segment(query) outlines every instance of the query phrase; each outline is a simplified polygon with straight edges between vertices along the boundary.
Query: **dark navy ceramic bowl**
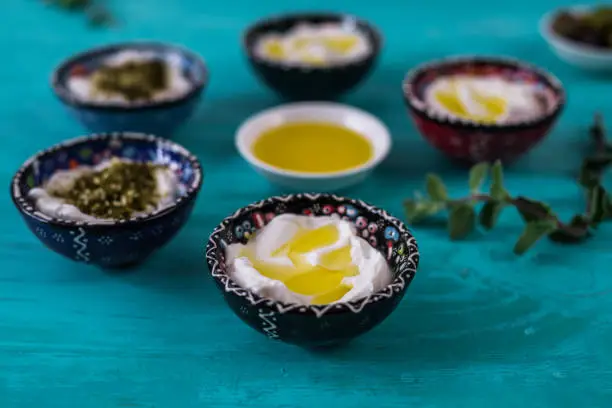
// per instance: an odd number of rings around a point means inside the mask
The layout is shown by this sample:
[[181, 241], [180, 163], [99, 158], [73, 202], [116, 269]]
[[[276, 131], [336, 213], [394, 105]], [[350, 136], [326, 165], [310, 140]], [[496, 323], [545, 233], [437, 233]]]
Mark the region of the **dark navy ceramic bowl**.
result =
[[[372, 69], [380, 53], [382, 45], [382, 37], [378, 30], [371, 24], [354, 16], [334, 13], [305, 13], [301, 14], [290, 14], [267, 18], [259, 21], [248, 28], [243, 35], [243, 46], [251, 66], [256, 75], [268, 86], [282, 97], [291, 100], [328, 100], [335, 99], [354, 88], [365, 79]], [[302, 23], [318, 24], [327, 23], [336, 23], [348, 26], [364, 35], [371, 45], [371, 52], [363, 58], [345, 63], [322, 67], [302, 66], [293, 66], [261, 58], [255, 53], [255, 45], [262, 35], [273, 33], [283, 33]]]
[[[239, 318], [256, 330], [272, 339], [278, 340], [308, 348], [317, 348], [341, 345], [370, 330], [386, 319], [399, 303], [416, 272], [419, 261], [419, 253], [415, 238], [402, 222], [384, 211], [362, 201], [326, 194], [296, 194], [269, 198], [240, 209], [225, 219], [211, 234], [206, 250], [208, 267], [217, 286], [223, 294], [228, 305]], [[354, 222], [359, 234], [384, 255], [394, 275], [393, 281], [385, 288], [364, 298], [345, 303], [307, 306], [296, 304], [287, 304], [261, 297], [238, 285], [228, 276], [225, 261], [225, 248], [232, 243], [245, 243], [249, 234], [261, 228], [277, 215], [286, 213], [301, 214], [316, 216], [335, 214]]]
[[[561, 83], [555, 76], [531, 65], [508, 58], [492, 57], [456, 57], [424, 64], [409, 72], [404, 79], [403, 88], [404, 100], [409, 109], [409, 113], [422, 136], [435, 147], [450, 157], [469, 164], [485, 161], [501, 160], [506, 163], [512, 162], [541, 142], [555, 123], [565, 104], [565, 93]], [[530, 84], [540, 91], [544, 98], [545, 109], [542, 115], [532, 120], [509, 124], [482, 124], [459, 118], [454, 118], [443, 115], [427, 106], [424, 98], [428, 86], [439, 77], [450, 75], [472, 75], [501, 77], [512, 81]]]
[[[203, 173], [197, 158], [181, 146], [167, 140], [150, 135], [135, 133], [110, 133], [72, 139], [40, 152], [25, 162], [12, 179], [10, 190], [13, 201], [29, 228], [45, 246], [72, 260], [93, 264], [106, 268], [123, 267], [138, 263], [170, 240], [181, 228], [189, 218], [202, 183]], [[50, 217], [36, 210], [33, 203], [28, 197], [28, 192], [34, 187], [43, 185], [56, 171], [73, 168], [82, 165], [94, 165], [113, 157], [125, 158], [143, 162], [152, 162], [166, 165], [177, 174], [179, 182], [179, 196], [172, 205], [154, 213], [112, 223], [75, 222]]]
[[[169, 136], [192, 115], [208, 82], [209, 74], [204, 62], [198, 55], [178, 46], [152, 42], [135, 42], [106, 46], [90, 50], [71, 57], [59, 65], [52, 75], [51, 84], [55, 94], [63, 103], [72, 115], [78, 119], [89, 131], [97, 133], [124, 131], [148, 133], [164, 136]], [[117, 103], [88, 101], [78, 98], [69, 88], [68, 83], [70, 76], [87, 74], [99, 67], [106, 59], [127, 50], [151, 53], [161, 60], [178, 59], [184, 76], [192, 86], [188, 92], [180, 96], [159, 101], [132, 103]]]

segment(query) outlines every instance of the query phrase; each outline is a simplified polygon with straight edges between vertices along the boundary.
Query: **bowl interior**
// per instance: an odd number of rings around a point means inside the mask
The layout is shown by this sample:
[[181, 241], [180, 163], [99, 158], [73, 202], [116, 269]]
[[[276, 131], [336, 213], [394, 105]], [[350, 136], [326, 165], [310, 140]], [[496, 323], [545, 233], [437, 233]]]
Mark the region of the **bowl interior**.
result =
[[[12, 193], [15, 200], [19, 203], [22, 210], [46, 219], [51, 218], [35, 211], [33, 204], [27, 197], [29, 192], [32, 188], [42, 186], [56, 171], [71, 169], [80, 166], [94, 166], [113, 157], [122, 158], [142, 162], [150, 162], [168, 166], [177, 176], [179, 184], [177, 202], [183, 199], [198, 189], [202, 178], [200, 165], [196, 158], [181, 146], [167, 140], [145, 134], [118, 133], [79, 138], [67, 141], [41, 152], [26, 162], [18, 172], [13, 180]], [[63, 220], [54, 220], [61, 223]]]
[[415, 238], [401, 221], [385, 212], [362, 201], [326, 194], [296, 194], [266, 199], [241, 209], [224, 221], [212, 232], [207, 249], [207, 259], [212, 275], [224, 284], [226, 290], [236, 289], [234, 293], [246, 297], [254, 303], [262, 299], [239, 287], [229, 279], [225, 262], [225, 249], [229, 244], [246, 242], [253, 233], [262, 228], [277, 215], [287, 213], [315, 216], [326, 216], [335, 214], [354, 223], [359, 235], [385, 256], [395, 278], [391, 284], [379, 292], [368, 297], [365, 303], [363, 298], [343, 305], [337, 305], [334, 309], [339, 311], [356, 304], [361, 306], [370, 301], [376, 301], [385, 294], [389, 297], [405, 288], [413, 278], [419, 263], [419, 254]]
[[[455, 75], [466, 75], [486, 77], [499, 77], [509, 81], [532, 85], [535, 91], [544, 96], [544, 112], [542, 116], [548, 116], [556, 111], [563, 100], [563, 92], [560, 82], [552, 76], [533, 67], [515, 61], [487, 59], [450, 59], [446, 61], [429, 64], [409, 73], [404, 83], [404, 91], [415, 108], [422, 110], [428, 110], [425, 100], [426, 91], [433, 81], [441, 77]], [[429, 113], [436, 116], [436, 112], [433, 111]]]
[[606, 62], [612, 63], [612, 49], [608, 49], [577, 41], [573, 39], [562, 36], [553, 29], [553, 24], [556, 18], [562, 13], [566, 12], [576, 16], [580, 16], [593, 10], [593, 6], [578, 5], [571, 7], [554, 10], [548, 13], [541, 19], [539, 28], [542, 36], [555, 47], [560, 48], [564, 50], [582, 56], [580, 57]]
[[176, 46], [157, 43], [132, 43], [128, 44], [120, 44], [97, 48], [76, 55], [63, 62], [55, 71], [52, 78], [52, 86], [60, 98], [67, 102], [91, 105], [112, 106], [113, 104], [108, 102], [100, 103], [89, 101], [78, 100], [68, 87], [68, 81], [72, 75], [92, 72], [105, 63], [108, 58], [125, 51], [134, 51], [141, 52], [179, 67], [183, 76], [191, 85], [191, 90], [187, 94], [172, 98], [164, 99], [164, 101], [140, 102], [120, 105], [124, 107], [133, 106], [143, 107], [149, 105], [155, 105], [184, 99], [197, 92], [205, 85], [208, 77], [208, 72], [201, 58], [189, 51]]
[[[379, 119], [364, 111], [342, 104], [318, 102], [303, 102], [289, 104], [263, 111], [248, 119], [239, 129], [236, 136], [236, 142], [239, 152], [250, 164], [274, 173], [299, 178], [323, 178], [340, 177], [361, 171], [366, 168], [370, 168], [376, 165], [384, 159], [388, 153], [391, 145], [391, 139], [388, 129]], [[262, 133], [269, 129], [293, 122], [324, 122], [336, 124], [354, 131], [360, 134], [370, 142], [374, 150], [372, 158], [363, 165], [355, 169], [340, 172], [328, 173], [318, 173], [314, 174], [283, 170], [270, 165], [256, 158], [252, 151], [252, 145]]]
[[[372, 48], [369, 55], [377, 54], [380, 50], [381, 38], [377, 30], [369, 23], [354, 16], [345, 14], [323, 13], [306, 13], [302, 14], [293, 14], [267, 18], [260, 21], [248, 28], [244, 36], [244, 44], [249, 54], [253, 58], [257, 58], [254, 53], [254, 47], [261, 36], [265, 34], [276, 33], [280, 34], [285, 33], [300, 24], [306, 23], [311, 24], [336, 23], [340, 24], [345, 30], [349, 31], [358, 32], [367, 38]], [[279, 63], [265, 60], [271, 64], [279, 64]], [[355, 61], [350, 61], [349, 64]]]

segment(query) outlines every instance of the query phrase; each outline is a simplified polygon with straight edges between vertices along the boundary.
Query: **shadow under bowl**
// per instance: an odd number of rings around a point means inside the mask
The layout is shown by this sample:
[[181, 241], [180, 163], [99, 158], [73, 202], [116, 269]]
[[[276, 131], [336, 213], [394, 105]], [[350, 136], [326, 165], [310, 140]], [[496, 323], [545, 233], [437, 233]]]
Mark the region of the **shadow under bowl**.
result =
[[[119, 268], [137, 264], [171, 240], [189, 218], [201, 186], [203, 177], [202, 170], [197, 158], [180, 145], [155, 136], [136, 133], [109, 133], [77, 138], [58, 144], [38, 153], [26, 161], [11, 180], [10, 191], [14, 203], [31, 232], [49, 249], [72, 260], [96, 265], [105, 268]], [[179, 183], [178, 196], [171, 205], [151, 214], [108, 223], [88, 222], [77, 222], [51, 217], [38, 211], [28, 195], [31, 189], [43, 185], [56, 171], [85, 166], [93, 166], [114, 157], [143, 162], [152, 162], [168, 166], [176, 175]]]
[[[334, 100], [353, 89], [367, 77], [377, 61], [382, 45], [382, 37], [378, 30], [371, 24], [352, 15], [335, 13], [322, 13], [307, 13], [289, 14], [266, 18], [257, 22], [248, 28], [243, 35], [243, 46], [251, 67], [256, 75], [270, 88], [283, 98], [296, 101], [309, 100]], [[282, 34], [301, 24], [322, 24], [324, 23], [336, 23], [364, 36], [370, 45], [370, 52], [363, 58], [340, 64], [325, 66], [290, 65], [265, 59], [257, 55], [255, 51], [257, 43], [263, 35], [272, 34]]]
[[[62, 62], [52, 75], [51, 85], [55, 94], [68, 110], [85, 128], [94, 133], [103, 133], [121, 131], [148, 133], [169, 137], [192, 116], [209, 80], [209, 73], [203, 60], [193, 52], [174, 45], [154, 42], [133, 42], [112, 45], [96, 48], [77, 54]], [[70, 88], [70, 78], [75, 75], [89, 74], [104, 64], [107, 59], [124, 51], [146, 53], [166, 62], [177, 61], [183, 76], [191, 86], [188, 92], [178, 96], [156, 101], [134, 102], [136, 103], [98, 102], [78, 98]]]
[[[419, 253], [416, 240], [406, 226], [398, 219], [384, 211], [362, 201], [329, 194], [300, 194], [272, 197], [244, 207], [222, 221], [211, 234], [206, 250], [206, 258], [211, 275], [232, 311], [250, 327], [272, 339], [312, 349], [325, 348], [345, 344], [356, 337], [367, 332], [385, 320], [396, 308], [415, 275], [419, 261]], [[261, 228], [277, 215], [286, 213], [316, 216], [336, 214], [354, 223], [359, 234], [385, 256], [393, 275], [392, 282], [383, 289], [368, 296], [349, 302], [324, 305], [310, 305], [288, 304], [261, 297], [235, 283], [228, 274], [225, 258], [225, 250], [229, 244], [246, 243], [247, 236]]]
[[[490, 162], [500, 160], [507, 164], [517, 159], [535, 146], [545, 138], [561, 113], [565, 104], [565, 92], [560, 81], [553, 75], [538, 68], [513, 59], [498, 57], [467, 57], [450, 58], [421, 65], [407, 74], [402, 85], [404, 98], [409, 114], [423, 138], [449, 157], [458, 161], [470, 164], [486, 161]], [[499, 77], [514, 82], [529, 84], [540, 91], [543, 96], [544, 109], [542, 114], [534, 119], [519, 122], [492, 124], [483, 124], [442, 114], [428, 106], [424, 99], [427, 89], [439, 77], [462, 75], [493, 77]]]

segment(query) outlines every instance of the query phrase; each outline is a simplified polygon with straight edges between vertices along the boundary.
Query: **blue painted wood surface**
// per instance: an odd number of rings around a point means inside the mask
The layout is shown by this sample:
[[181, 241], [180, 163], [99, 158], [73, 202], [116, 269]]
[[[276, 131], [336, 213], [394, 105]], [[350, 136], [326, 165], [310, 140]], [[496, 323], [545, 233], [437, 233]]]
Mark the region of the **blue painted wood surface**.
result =
[[465, 170], [454, 168], [418, 136], [403, 108], [399, 85], [406, 70], [420, 62], [457, 53], [503, 54], [523, 58], [553, 71], [564, 83], [569, 94], [568, 106], [556, 129], [542, 145], [507, 171], [510, 191], [546, 200], [567, 217], [584, 205], [573, 178], [582, 153], [589, 147], [584, 133], [595, 109], [612, 115], [609, 78], [588, 75], [563, 64], [553, 56], [537, 33], [537, 20], [546, 11], [565, 2], [550, 0], [509, 2], [432, 0], [428, 2], [321, 0], [211, 2], [192, 0], [111, 1], [111, 5], [124, 23], [121, 29], [90, 31], [78, 17], [54, 12], [33, 1], [3, 0], [0, 46], [4, 59], [0, 65], [0, 131], [4, 145], [0, 151], [0, 175], [5, 186], [22, 161], [41, 148], [82, 133], [82, 129], [66, 115], [47, 87], [52, 67], [71, 53], [104, 43], [132, 39], [153, 39], [182, 43], [206, 57], [213, 78], [196, 118], [174, 138], [199, 156], [207, 173], [203, 191], [190, 222], [175, 240], [132, 274], [112, 275], [68, 261], [44, 249], [23, 224], [6, 193], [0, 199], [0, 407], [141, 407], [170, 408], [211, 407], [473, 407], [494, 405], [498, 407], [603, 407], [612, 404], [612, 383], [612, 227], [602, 227], [597, 238], [582, 246], [560, 247], [543, 241], [523, 259], [513, 256], [510, 249], [521, 228], [516, 215], [509, 210], [496, 230], [461, 243], [449, 243], [443, 230], [414, 227], [422, 252], [421, 269], [398, 310], [382, 325], [347, 348], [328, 354], [314, 354], [267, 340], [244, 325], [228, 310], [208, 275], [202, 250], [209, 233], [221, 218], [242, 205], [280, 192], [250, 170], [233, 149], [233, 133], [245, 117], [279, 102], [251, 75], [239, 48], [241, 30], [261, 16], [293, 9], [322, 8], [353, 12], [371, 19], [384, 33], [386, 41], [380, 65], [366, 84], [345, 100], [379, 115], [392, 130], [395, 147], [389, 159], [369, 181], [347, 193], [401, 214], [402, 199], [420, 186], [426, 171], [443, 172], [455, 194], [465, 193]]

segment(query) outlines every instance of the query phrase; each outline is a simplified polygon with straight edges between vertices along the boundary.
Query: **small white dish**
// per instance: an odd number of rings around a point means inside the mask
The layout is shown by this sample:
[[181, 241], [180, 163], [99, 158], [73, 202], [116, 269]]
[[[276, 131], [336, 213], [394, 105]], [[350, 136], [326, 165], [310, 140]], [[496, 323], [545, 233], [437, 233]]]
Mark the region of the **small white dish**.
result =
[[[362, 110], [342, 104], [323, 102], [297, 102], [283, 105], [263, 111], [249, 118], [241, 125], [236, 134], [235, 141], [239, 153], [256, 171], [264, 176], [271, 182], [297, 191], [318, 192], [332, 192], [358, 183], [364, 180], [376, 166], [380, 164], [388, 154], [391, 146], [391, 136], [386, 126], [376, 117]], [[372, 144], [374, 151], [372, 158], [361, 166], [356, 168], [340, 172], [319, 174], [288, 171], [270, 165], [256, 158], [251, 150], [254, 142], [264, 131], [288, 123], [305, 121], [334, 123], [348, 128], [361, 134]]]
[[578, 6], [566, 7], [554, 10], [543, 16], [539, 24], [539, 30], [541, 35], [547, 42], [555, 54], [562, 60], [571, 65], [584, 69], [594, 71], [612, 71], [612, 50], [605, 50], [565, 38], [555, 32], [551, 27], [555, 17], [562, 11], [579, 14], [587, 12], [594, 7], [581, 5]]

